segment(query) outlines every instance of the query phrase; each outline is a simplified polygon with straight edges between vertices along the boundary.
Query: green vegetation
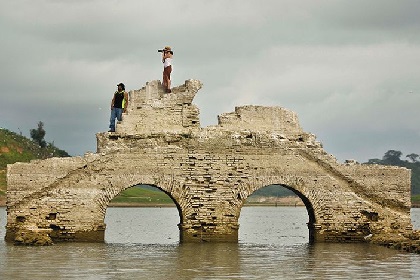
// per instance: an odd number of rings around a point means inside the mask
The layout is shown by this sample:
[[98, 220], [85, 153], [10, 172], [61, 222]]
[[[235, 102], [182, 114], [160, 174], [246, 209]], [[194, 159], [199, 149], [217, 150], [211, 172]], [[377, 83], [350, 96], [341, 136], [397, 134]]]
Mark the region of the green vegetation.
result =
[[418, 207], [420, 207], [420, 194], [416, 194], [418, 195], [413, 195], [411, 201], [412, 201], [412, 205]]
[[0, 186], [0, 197], [3, 196], [5, 196], [6, 184], [6, 170], [2, 169], [4, 170], [0, 170], [0, 184], [3, 184], [1, 185]]
[[[411, 169], [411, 191], [413, 196], [420, 194], [420, 166], [419, 155], [414, 153], [409, 154], [405, 157], [410, 160], [401, 160], [402, 152], [395, 150], [388, 150], [384, 155], [382, 159], [369, 159], [366, 164], [373, 164], [390, 165], [403, 167]], [[412, 196], [412, 201], [414, 199]]]
[[34, 159], [43, 159], [51, 157], [66, 157], [70, 155], [63, 150], [57, 148], [51, 143], [45, 143], [44, 147], [40, 147], [39, 143], [33, 141], [24, 136], [17, 134], [6, 129], [1, 128], [0, 131], [0, 199], [5, 196], [6, 186], [6, 170], [7, 164], [12, 164], [18, 162], [28, 162]]
[[40, 121], [38, 124], [38, 128], [36, 129], [31, 129], [30, 131], [30, 135], [33, 141], [37, 143], [41, 148], [45, 148], [46, 144], [46, 142], [44, 139], [46, 132], [43, 127], [44, 126], [43, 122]]
[[145, 185], [139, 185], [128, 189], [122, 192], [110, 202], [116, 204], [175, 204], [170, 197], [162, 191], [157, 188]]
[[27, 162], [33, 159], [43, 159], [51, 157], [67, 157], [70, 155], [63, 150], [57, 148], [51, 143], [47, 143], [44, 148], [41, 147], [35, 142], [22, 135], [19, 135], [6, 129], [0, 129], [0, 169], [6, 168], [7, 164], [11, 164], [17, 162]]

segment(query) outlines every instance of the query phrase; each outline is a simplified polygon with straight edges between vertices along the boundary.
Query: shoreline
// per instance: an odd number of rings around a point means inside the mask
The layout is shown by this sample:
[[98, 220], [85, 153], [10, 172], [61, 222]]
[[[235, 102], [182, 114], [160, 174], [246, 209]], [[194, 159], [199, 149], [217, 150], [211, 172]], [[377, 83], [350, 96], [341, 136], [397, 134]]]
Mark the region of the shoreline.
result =
[[[129, 202], [113, 203], [112, 202], [107, 206], [112, 208], [117, 207], [137, 207], [141, 208], [148, 207], [154, 207], [158, 208], [169, 207], [175, 207], [177, 206], [173, 203], [131, 203]], [[284, 203], [280, 202], [276, 203], [268, 202], [267, 203], [249, 202], [250, 203], [246, 203], [242, 206], [246, 207], [249, 206], [261, 206], [282, 207], [286, 206], [293, 207], [305, 207], [303, 203]], [[0, 207], [6, 207], [6, 200], [1, 200], [0, 198]], [[420, 204], [412, 204], [411, 208], [420, 208]]]
[[[177, 206], [173, 203], [111, 203], [107, 206], [110, 207], [140, 207], [138, 208], [145, 207], [175, 207]], [[244, 207], [251, 206], [263, 206], [278, 207], [282, 207], [286, 206], [291, 207], [305, 207], [303, 203], [289, 204], [291, 203], [261, 203], [249, 202], [251, 203], [246, 203], [242, 206]], [[413, 204], [411, 208], [420, 208], [420, 204]]]
[[[176, 205], [175, 204], [171, 204], [147, 203], [112, 203], [108, 205], [109, 208], [122, 207], [120, 208], [129, 207], [135, 207], [142, 208], [146, 207], [159, 208], [163, 208], [176, 207]], [[279, 204], [269, 203], [248, 203], [243, 205], [243, 207], [253, 206], [258, 206], [283, 207], [287, 206], [288, 207], [304, 207], [304, 205], [299, 205], [283, 204], [277, 203]]]

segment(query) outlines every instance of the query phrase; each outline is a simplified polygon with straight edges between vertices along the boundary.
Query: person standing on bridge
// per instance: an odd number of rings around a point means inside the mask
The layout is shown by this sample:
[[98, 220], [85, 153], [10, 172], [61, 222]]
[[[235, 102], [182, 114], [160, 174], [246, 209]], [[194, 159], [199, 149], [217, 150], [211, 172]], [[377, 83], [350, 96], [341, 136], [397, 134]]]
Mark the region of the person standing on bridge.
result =
[[162, 52], [162, 60], [164, 68], [163, 73], [163, 77], [162, 84], [165, 89], [167, 93], [171, 93], [171, 80], [172, 64], [172, 60], [173, 52], [169, 46], [166, 46], [163, 50], [159, 50], [159, 52]]
[[128, 104], [128, 96], [126, 92], [125, 91], [125, 84], [121, 83], [117, 85], [117, 91], [115, 92], [111, 102], [111, 112], [110, 123], [109, 128], [110, 128], [109, 132], [115, 132], [115, 119], [116, 119], [121, 122], [122, 118], [122, 112], [126, 113], [126, 111]]

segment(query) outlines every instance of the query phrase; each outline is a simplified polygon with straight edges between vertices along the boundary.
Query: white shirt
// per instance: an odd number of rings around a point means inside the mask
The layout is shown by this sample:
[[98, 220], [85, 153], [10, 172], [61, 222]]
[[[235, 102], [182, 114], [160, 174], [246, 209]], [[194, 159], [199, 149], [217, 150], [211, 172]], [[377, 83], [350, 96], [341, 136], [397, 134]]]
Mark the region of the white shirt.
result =
[[166, 58], [164, 61], [164, 68], [169, 67], [167, 66], [171, 66], [171, 60], [173, 59], [169, 58]]

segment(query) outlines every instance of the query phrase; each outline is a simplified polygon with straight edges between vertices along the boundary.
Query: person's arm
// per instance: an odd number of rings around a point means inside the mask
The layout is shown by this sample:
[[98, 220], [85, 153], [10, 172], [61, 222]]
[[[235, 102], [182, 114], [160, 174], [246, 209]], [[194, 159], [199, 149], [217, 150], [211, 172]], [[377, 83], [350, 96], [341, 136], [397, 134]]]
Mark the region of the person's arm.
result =
[[114, 105], [115, 97], [115, 93], [114, 95], [111, 102], [111, 111], [113, 109]]
[[128, 105], [128, 96], [127, 92], [124, 92], [124, 99], [125, 103], [124, 104], [124, 108], [123, 112], [126, 113]]

